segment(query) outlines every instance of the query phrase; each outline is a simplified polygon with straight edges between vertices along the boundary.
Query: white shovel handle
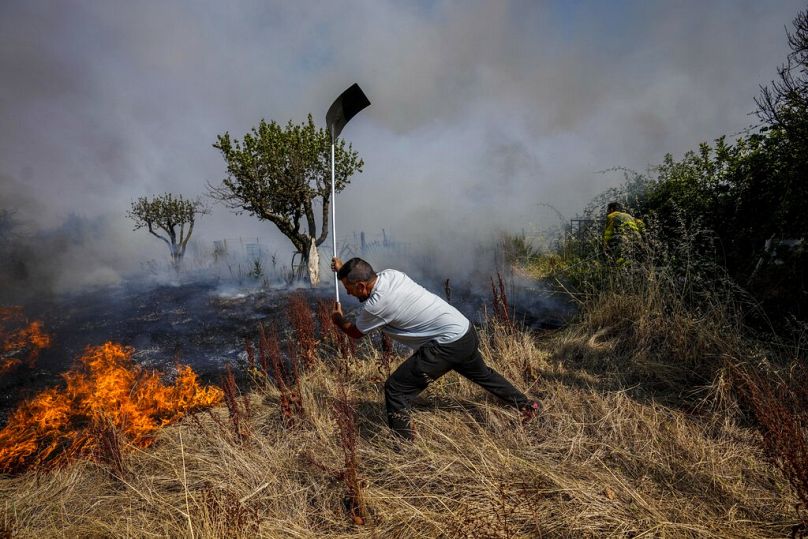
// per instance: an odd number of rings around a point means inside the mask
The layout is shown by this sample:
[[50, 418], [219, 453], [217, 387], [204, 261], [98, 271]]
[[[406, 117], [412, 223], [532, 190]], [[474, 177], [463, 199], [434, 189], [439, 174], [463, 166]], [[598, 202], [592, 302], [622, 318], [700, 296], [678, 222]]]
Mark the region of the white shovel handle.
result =
[[[332, 233], [333, 258], [337, 258], [336, 235], [336, 210], [335, 187], [335, 147], [332, 136], [331, 153], [331, 185]], [[335, 294], [336, 302], [339, 303], [339, 283], [336, 272], [334, 274]]]

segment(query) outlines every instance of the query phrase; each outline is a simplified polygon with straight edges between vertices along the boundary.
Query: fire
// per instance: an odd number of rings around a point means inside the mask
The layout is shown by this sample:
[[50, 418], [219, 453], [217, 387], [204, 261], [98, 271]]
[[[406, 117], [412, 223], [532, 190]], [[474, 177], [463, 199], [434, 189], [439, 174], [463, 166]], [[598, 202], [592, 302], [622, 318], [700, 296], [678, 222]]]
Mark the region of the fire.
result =
[[99, 438], [101, 429], [111, 425], [122, 438], [139, 447], [146, 447], [153, 443], [156, 430], [182, 417], [191, 410], [211, 406], [221, 401], [223, 392], [217, 387], [201, 387], [196, 374], [189, 366], [181, 367], [173, 386], [162, 383], [158, 373], [144, 370], [132, 362], [132, 348], [109, 342], [100, 346], [88, 347], [80, 360], [80, 366], [63, 375], [66, 382], [65, 389], [49, 388], [19, 406], [0, 433], [0, 472], [20, 472], [30, 467], [46, 464], [57, 464], [76, 457], [91, 457], [98, 452], [101, 442]]
[[0, 307], [0, 377], [24, 363], [32, 367], [42, 349], [49, 347], [51, 343], [50, 337], [42, 331], [42, 322], [38, 321], [27, 323], [21, 307]]

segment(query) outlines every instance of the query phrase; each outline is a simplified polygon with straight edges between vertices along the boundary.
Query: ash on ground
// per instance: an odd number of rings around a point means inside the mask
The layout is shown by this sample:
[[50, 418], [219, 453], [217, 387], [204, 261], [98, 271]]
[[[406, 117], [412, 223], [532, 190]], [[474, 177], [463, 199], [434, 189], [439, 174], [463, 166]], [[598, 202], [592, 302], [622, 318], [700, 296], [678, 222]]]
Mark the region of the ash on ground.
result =
[[[282, 335], [290, 328], [286, 318], [287, 298], [295, 290], [288, 288], [247, 288], [224, 286], [219, 281], [200, 281], [175, 284], [147, 285], [130, 283], [73, 294], [24, 306], [27, 317], [43, 321], [44, 331], [52, 337], [51, 346], [43, 350], [33, 367], [22, 367], [0, 379], [0, 426], [19, 401], [47, 387], [61, 384], [61, 374], [72, 367], [86, 348], [112, 341], [134, 348], [133, 359], [142, 367], [172, 374], [177, 364], [190, 365], [204, 381], [217, 383], [226, 364], [237, 364], [243, 360], [246, 340], [256, 341], [259, 323], [276, 324]], [[573, 306], [539, 287], [510, 284], [511, 304], [516, 320], [533, 329], [559, 328], [573, 313]], [[482, 290], [476, 292], [462, 285], [453, 285], [451, 303], [472, 320], [478, 323], [491, 300]], [[334, 301], [333, 284], [325, 283], [318, 289], [301, 288], [314, 311], [319, 300]], [[360, 303], [342, 290], [339, 297], [348, 316], [359, 308]], [[444, 297], [444, 283], [426, 283], [427, 288]]]

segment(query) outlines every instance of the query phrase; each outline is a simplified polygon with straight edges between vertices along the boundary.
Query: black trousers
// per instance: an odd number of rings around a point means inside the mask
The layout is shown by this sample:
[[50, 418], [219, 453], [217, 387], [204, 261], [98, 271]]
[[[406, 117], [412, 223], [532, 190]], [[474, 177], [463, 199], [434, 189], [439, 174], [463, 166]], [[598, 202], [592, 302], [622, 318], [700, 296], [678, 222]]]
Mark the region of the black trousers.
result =
[[388, 423], [397, 434], [406, 439], [412, 439], [413, 433], [410, 418], [410, 409], [413, 401], [427, 386], [450, 370], [454, 370], [466, 378], [474, 382], [512, 406], [520, 408], [529, 404], [530, 400], [500, 374], [486, 365], [479, 351], [479, 339], [472, 324], [465, 335], [453, 343], [443, 344], [431, 341], [421, 347], [395, 370], [385, 383], [385, 395]]

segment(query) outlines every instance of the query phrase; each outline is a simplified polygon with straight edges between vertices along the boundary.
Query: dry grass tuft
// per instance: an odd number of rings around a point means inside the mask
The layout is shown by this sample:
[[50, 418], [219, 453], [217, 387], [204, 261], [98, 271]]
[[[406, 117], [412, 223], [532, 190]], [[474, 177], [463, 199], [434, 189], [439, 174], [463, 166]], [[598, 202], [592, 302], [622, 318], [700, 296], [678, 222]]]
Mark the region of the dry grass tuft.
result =
[[382, 333], [379, 341], [380, 355], [379, 373], [386, 379], [391, 375], [391, 365], [394, 358], [394, 347], [392, 339], [386, 334]]
[[321, 342], [324, 345], [326, 354], [343, 358], [353, 358], [356, 354], [357, 347], [355, 341], [347, 336], [335, 326], [331, 321], [331, 314], [334, 306], [333, 302], [327, 300], [321, 299], [318, 303], [317, 315], [320, 326]]
[[238, 398], [240, 394], [233, 370], [229, 364], [226, 365], [225, 373], [222, 377], [221, 384], [224, 396], [224, 400], [232, 426], [232, 431], [237, 441], [244, 441], [249, 437], [248, 422], [250, 413], [248, 405], [240, 403]]
[[494, 319], [501, 323], [504, 327], [509, 328], [512, 324], [510, 309], [506, 288], [503, 280], [501, 274], [497, 271], [498, 287], [495, 283], [493, 277], [491, 277], [492, 302]]
[[339, 443], [344, 455], [344, 469], [340, 474], [346, 489], [343, 505], [355, 524], [364, 525], [368, 518], [368, 513], [364, 499], [363, 489], [359, 476], [359, 461], [357, 453], [358, 433], [354, 411], [347, 394], [344, 390], [334, 403], [333, 408], [339, 434]]
[[736, 386], [743, 402], [749, 407], [761, 433], [763, 445], [770, 460], [789, 481], [799, 500], [796, 509], [802, 521], [792, 532], [793, 537], [800, 531], [803, 536], [808, 526], [808, 409], [805, 405], [808, 394], [808, 378], [804, 367], [790, 372], [791, 380], [773, 380], [773, 375], [766, 376], [748, 367], [735, 367], [732, 372], [737, 381]]
[[[698, 297], [694, 297], [693, 285], [682, 276], [668, 269], [646, 264], [608, 273], [603, 279], [607, 282], [599, 293], [590, 298], [579, 322], [565, 332], [555, 357], [580, 368], [603, 375], [610, 381], [612, 387], [637, 387], [643, 392], [668, 402], [695, 407], [704, 405], [705, 388], [713, 385], [722, 374], [725, 356], [738, 357], [743, 354], [757, 354], [742, 337], [744, 333], [740, 305], [729, 283], [719, 283]], [[723, 396], [706, 391], [710, 398]]]
[[306, 415], [301, 397], [300, 386], [300, 377], [297, 365], [297, 356], [292, 354], [290, 358], [291, 368], [286, 368], [279, 341], [276, 327], [272, 325], [268, 331], [260, 324], [259, 329], [259, 362], [262, 367], [265, 380], [272, 379], [279, 394], [279, 403], [284, 425], [290, 427], [305, 419]]
[[0, 522], [0, 539], [12, 539], [16, 535], [15, 531], [16, 527], [15, 522], [16, 522], [12, 515], [4, 515], [4, 521]]
[[289, 295], [287, 310], [289, 320], [292, 327], [295, 338], [293, 345], [295, 349], [295, 354], [303, 357], [304, 363], [307, 368], [311, 367], [316, 360], [317, 356], [317, 348], [316, 329], [313, 314], [308, 302], [302, 292], [298, 291]]
[[121, 448], [124, 443], [124, 439], [118, 431], [113, 422], [108, 420], [100, 420], [94, 425], [95, 431], [94, 435], [98, 441], [95, 458], [100, 462], [107, 466], [112, 474], [118, 477], [125, 478], [129, 476], [129, 471], [125, 463], [125, 459]]

